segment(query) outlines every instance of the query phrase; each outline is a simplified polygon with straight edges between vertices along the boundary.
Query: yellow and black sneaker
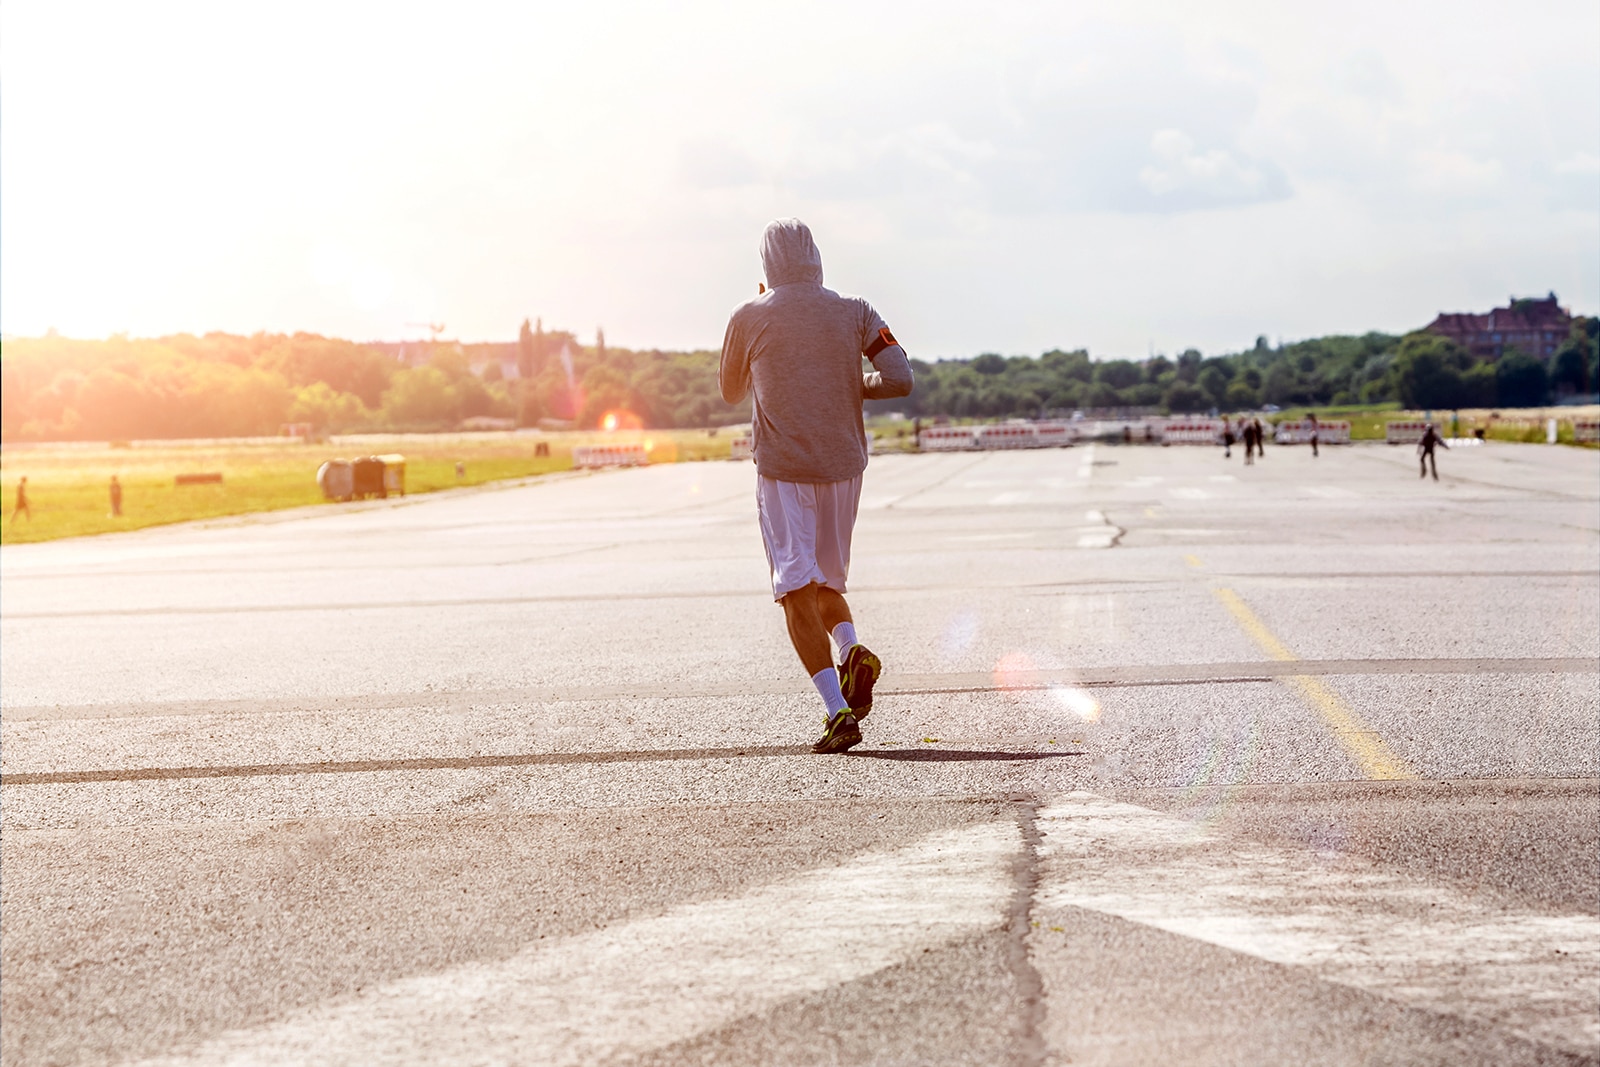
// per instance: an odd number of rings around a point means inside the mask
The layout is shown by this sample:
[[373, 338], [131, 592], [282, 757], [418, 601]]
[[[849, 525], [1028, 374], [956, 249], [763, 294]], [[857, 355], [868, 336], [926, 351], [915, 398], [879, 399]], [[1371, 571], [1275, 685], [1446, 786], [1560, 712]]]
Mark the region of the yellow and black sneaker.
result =
[[855, 715], [846, 710], [834, 715], [825, 722], [823, 736], [813, 745], [812, 752], [820, 754], [842, 753], [862, 741], [862, 736]]
[[872, 708], [873, 690], [882, 668], [880, 659], [863, 645], [858, 643], [852, 645], [845, 654], [844, 661], [838, 669], [842, 693], [853, 715], [859, 720], [865, 718]]

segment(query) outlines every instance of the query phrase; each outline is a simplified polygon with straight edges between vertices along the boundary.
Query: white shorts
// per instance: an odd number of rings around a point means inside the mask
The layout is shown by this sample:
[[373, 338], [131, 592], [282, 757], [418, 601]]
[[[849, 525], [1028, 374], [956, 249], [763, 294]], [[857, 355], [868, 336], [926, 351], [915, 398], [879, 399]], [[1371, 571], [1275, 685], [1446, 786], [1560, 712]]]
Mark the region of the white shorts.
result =
[[853, 530], [859, 504], [862, 477], [832, 483], [810, 484], [778, 481], [757, 475], [758, 516], [772, 580], [774, 600], [780, 600], [787, 594], [814, 582], [845, 593]]

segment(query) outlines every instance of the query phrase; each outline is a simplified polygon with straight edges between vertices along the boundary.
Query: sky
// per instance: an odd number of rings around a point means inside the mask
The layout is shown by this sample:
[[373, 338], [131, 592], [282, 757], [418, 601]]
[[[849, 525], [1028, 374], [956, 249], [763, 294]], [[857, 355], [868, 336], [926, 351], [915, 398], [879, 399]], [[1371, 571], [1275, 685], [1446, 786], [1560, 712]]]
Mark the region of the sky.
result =
[[915, 357], [932, 358], [1084, 348], [1100, 358], [1241, 350], [1255, 341], [1422, 327], [1439, 311], [1479, 310], [1552, 290], [1576, 313], [1600, 312], [1600, 4], [1582, 2], [1096, 3], [606, 3], [75, 3], [70, 0], [7, 0], [0, 16], [0, 329], [6, 336], [301, 331], [365, 340], [427, 337], [430, 322], [459, 340], [511, 340], [524, 317], [630, 348], [717, 348], [730, 310], [757, 290], [759, 234], [768, 219], [798, 215], [813, 227], [829, 286], [871, 299]]

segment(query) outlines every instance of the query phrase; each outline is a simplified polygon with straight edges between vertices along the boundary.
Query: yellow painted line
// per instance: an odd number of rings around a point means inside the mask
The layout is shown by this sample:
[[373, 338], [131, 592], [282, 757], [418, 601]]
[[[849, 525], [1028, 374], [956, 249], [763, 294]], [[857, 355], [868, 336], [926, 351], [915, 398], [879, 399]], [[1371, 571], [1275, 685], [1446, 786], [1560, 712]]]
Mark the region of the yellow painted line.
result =
[[[1380, 780], [1414, 779], [1418, 777], [1416, 771], [1390, 749], [1371, 727], [1331, 689], [1319, 679], [1309, 676], [1286, 676], [1285, 681], [1295, 687], [1322, 718], [1337, 739], [1360, 766], [1368, 778]], [[1250, 637], [1270, 656], [1279, 661], [1292, 662], [1300, 659], [1271, 632], [1253, 611], [1231, 589], [1218, 587], [1212, 591]]]
[[1189, 554], [1184, 557], [1187, 564], [1191, 567], [1196, 568], [1200, 568], [1204, 566], [1203, 562], [1196, 556], [1192, 554]]

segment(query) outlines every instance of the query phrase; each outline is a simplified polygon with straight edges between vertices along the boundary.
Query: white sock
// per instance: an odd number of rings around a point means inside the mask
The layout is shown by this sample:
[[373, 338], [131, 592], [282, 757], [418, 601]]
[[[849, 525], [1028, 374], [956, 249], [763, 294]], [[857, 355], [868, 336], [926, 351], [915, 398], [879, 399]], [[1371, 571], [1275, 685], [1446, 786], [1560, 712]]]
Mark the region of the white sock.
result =
[[848, 705], [842, 694], [837, 669], [833, 667], [829, 667], [812, 676], [812, 681], [826, 705], [829, 719], [843, 711], [848, 710]]
[[848, 648], [858, 643], [854, 627], [852, 622], [846, 621], [837, 625], [832, 631], [832, 636], [838, 650], [841, 662]]

